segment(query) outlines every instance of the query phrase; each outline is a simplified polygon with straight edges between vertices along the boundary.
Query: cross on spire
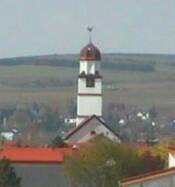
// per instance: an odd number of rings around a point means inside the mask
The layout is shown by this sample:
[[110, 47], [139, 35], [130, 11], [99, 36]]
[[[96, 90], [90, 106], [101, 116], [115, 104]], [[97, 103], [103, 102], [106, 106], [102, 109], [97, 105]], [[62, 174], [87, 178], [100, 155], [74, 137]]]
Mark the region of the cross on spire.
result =
[[89, 43], [93, 42], [92, 41], [92, 35], [93, 27], [91, 26], [92, 27], [88, 26], [87, 29], [89, 33]]

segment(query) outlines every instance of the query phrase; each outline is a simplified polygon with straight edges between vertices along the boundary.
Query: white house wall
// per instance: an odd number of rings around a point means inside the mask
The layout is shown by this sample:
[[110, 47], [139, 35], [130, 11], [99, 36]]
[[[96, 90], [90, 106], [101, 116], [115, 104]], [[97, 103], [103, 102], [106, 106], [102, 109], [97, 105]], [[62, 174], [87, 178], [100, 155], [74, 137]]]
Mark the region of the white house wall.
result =
[[97, 126], [96, 131], [97, 132], [99, 133], [97, 134], [102, 134], [106, 137], [115, 142], [119, 143], [120, 141], [118, 137], [116, 135], [103, 125], [99, 125], [101, 126]]
[[175, 187], [175, 175], [170, 175], [162, 177], [155, 179], [154, 179], [140, 183], [130, 185], [122, 186], [125, 187]]
[[175, 153], [169, 153], [169, 158], [168, 165], [169, 169], [171, 167], [175, 167]]

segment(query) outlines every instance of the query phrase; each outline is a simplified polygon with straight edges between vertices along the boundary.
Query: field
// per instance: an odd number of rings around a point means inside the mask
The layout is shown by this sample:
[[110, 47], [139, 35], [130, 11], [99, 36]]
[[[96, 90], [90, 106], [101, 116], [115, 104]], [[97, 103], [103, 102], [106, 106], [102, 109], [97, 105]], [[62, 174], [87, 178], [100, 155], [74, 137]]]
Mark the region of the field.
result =
[[59, 108], [65, 109], [67, 101], [75, 97], [76, 90], [75, 86], [48, 86], [50, 81], [58, 82], [61, 81], [65, 82], [72, 79], [72, 77], [75, 77], [75, 83], [76, 81], [76, 71], [75, 69], [55, 67], [28, 65], [22, 66], [0, 66], [0, 108], [6, 106], [11, 106], [19, 104], [35, 102], [43, 103], [51, 105], [62, 106]]
[[[104, 112], [107, 108], [106, 106], [110, 103], [124, 103], [128, 105], [134, 105], [142, 108], [146, 108], [154, 106], [158, 107], [161, 111], [166, 113], [175, 111], [175, 60], [175, 56], [160, 56], [144, 55], [133, 55], [132, 58], [126, 55], [124, 57], [118, 54], [117, 59], [119, 61], [125, 59], [135, 61], [144, 61], [144, 63], [156, 64], [156, 71], [151, 72], [137, 71], [123, 71], [108, 69], [103, 69], [104, 87], [103, 86], [104, 100]], [[78, 68], [77, 67], [72, 67], [37, 65], [28, 65], [0, 66], [0, 108], [6, 106], [34, 102], [45, 103], [51, 105], [58, 106], [60, 110], [64, 112], [66, 111], [70, 100], [76, 100], [76, 96]], [[109, 60], [113, 59], [115, 61], [114, 55], [108, 55], [103, 59]]]

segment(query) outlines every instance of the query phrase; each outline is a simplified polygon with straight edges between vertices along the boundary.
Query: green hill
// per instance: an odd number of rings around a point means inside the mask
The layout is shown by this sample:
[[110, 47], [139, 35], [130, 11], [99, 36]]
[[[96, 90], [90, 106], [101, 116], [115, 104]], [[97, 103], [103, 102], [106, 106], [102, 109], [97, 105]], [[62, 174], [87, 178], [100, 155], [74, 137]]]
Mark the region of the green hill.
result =
[[[167, 112], [175, 110], [174, 94], [175, 92], [175, 55], [129, 54], [103, 54], [102, 59], [102, 68], [104, 96], [104, 110], [106, 110], [109, 103], [124, 103], [128, 105], [135, 105], [144, 108], [156, 106], [162, 110]], [[46, 103], [46, 104], [59, 106], [61, 111], [66, 111], [68, 106], [68, 101], [76, 99], [76, 93], [79, 59], [78, 55], [45, 55], [43, 56], [24, 57], [4, 59], [0, 59], [0, 107], [8, 105], [15, 105], [19, 103], [28, 103], [35, 102]]]
[[[134, 71], [155, 71], [156, 68], [165, 67], [174, 67], [175, 65], [175, 55], [164, 55], [142, 54], [103, 54], [102, 57], [102, 67], [105, 69], [129, 70]], [[15, 65], [45, 65], [52, 66], [73, 67], [78, 67], [79, 56], [77, 55], [45, 55], [43, 56], [23, 57], [0, 59], [0, 65], [4, 65], [8, 66]]]

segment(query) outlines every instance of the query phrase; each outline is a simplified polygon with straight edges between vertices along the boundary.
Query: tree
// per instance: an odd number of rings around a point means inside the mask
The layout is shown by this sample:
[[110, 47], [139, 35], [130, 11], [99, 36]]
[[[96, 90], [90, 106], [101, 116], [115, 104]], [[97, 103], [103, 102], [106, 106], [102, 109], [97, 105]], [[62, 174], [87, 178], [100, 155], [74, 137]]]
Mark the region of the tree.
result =
[[60, 119], [58, 111], [56, 111], [51, 108], [47, 106], [43, 106], [43, 109], [39, 112], [41, 112], [40, 115], [42, 117], [42, 121], [41, 125], [45, 131], [46, 130], [48, 132], [53, 132], [58, 131], [59, 128], [62, 127], [63, 123], [63, 121], [64, 120]]
[[67, 106], [68, 110], [70, 116], [76, 116], [77, 107], [76, 103], [73, 99], [69, 99], [67, 102]]
[[66, 147], [67, 145], [62, 139], [60, 136], [56, 136], [53, 140], [51, 144], [51, 147], [56, 147], [54, 148], [59, 147]]
[[153, 105], [153, 107], [149, 109], [149, 114], [151, 119], [153, 119], [157, 118], [158, 114], [155, 107]]
[[144, 172], [148, 172], [157, 170], [161, 169], [165, 166], [165, 162], [164, 159], [162, 159], [160, 155], [155, 155], [152, 153], [150, 153], [152, 152], [148, 150], [146, 151], [141, 155], [141, 159], [144, 164]]
[[[167, 166], [168, 162], [167, 164], [168, 156], [168, 152], [165, 151], [170, 144], [170, 142], [166, 142], [164, 143], [159, 144], [152, 146], [150, 146], [146, 148], [145, 147], [141, 148], [139, 148], [139, 154], [141, 158], [141, 160], [142, 158], [144, 163], [145, 161], [145, 170], [155, 170], [160, 169]], [[152, 162], [154, 163], [151, 163]]]
[[125, 177], [128, 177], [142, 173], [144, 169], [143, 166], [142, 161], [139, 157], [138, 152], [134, 149], [126, 145], [114, 143], [104, 138], [98, 137], [97, 139], [80, 148], [77, 152], [72, 155], [66, 156], [65, 167], [66, 172], [70, 178], [70, 180], [74, 186], [89, 187], [87, 186], [96, 187], [112, 187], [117, 186], [117, 181]]
[[11, 166], [9, 161], [5, 159], [2, 159], [0, 162], [0, 186], [3, 187], [20, 187], [20, 183], [21, 179], [17, 177], [13, 167]]

